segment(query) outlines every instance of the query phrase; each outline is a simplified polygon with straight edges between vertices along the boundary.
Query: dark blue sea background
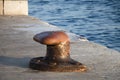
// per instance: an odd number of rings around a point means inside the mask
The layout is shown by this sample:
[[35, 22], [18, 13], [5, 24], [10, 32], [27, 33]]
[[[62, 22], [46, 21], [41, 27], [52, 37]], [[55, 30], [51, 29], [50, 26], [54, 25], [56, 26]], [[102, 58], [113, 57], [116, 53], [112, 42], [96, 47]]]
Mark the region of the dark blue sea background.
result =
[[55, 25], [66, 30], [67, 31], [74, 33], [78, 35], [86, 37], [89, 40], [106, 46], [109, 48], [116, 49], [114, 50], [120, 51], [120, 0], [29, 0], [29, 15], [32, 16], [36, 17], [51, 24]]

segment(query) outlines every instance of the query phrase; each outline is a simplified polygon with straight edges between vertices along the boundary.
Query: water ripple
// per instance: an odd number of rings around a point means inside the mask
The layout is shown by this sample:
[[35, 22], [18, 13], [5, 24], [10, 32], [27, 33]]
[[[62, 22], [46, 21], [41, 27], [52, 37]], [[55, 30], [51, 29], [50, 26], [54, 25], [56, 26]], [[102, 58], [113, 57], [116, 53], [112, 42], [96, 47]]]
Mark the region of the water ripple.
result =
[[33, 16], [37, 17], [54, 25], [61, 27], [70, 32], [78, 34], [88, 38], [88, 40], [96, 42], [104, 45], [110, 48], [120, 51], [120, 0], [29, 0], [29, 14]]

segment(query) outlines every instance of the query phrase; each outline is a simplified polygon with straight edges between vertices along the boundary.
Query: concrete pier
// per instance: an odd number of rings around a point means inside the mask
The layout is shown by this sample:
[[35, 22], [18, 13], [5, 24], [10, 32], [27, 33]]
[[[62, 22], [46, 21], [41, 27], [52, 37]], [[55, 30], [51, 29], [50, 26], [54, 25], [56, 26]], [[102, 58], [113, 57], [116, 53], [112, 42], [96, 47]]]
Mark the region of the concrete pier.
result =
[[28, 0], [0, 0], [0, 15], [28, 15]]
[[3, 2], [4, 1], [0, 0], [0, 15], [3, 15]]
[[46, 52], [46, 46], [39, 44], [34, 41], [33, 40], [33, 36], [38, 33], [45, 31], [52, 30], [61, 30], [61, 29], [55, 26], [49, 24], [45, 22], [39, 20], [35, 18], [27, 16], [0, 16], [0, 80], [120, 80], [120, 52], [114, 51], [116, 50], [108, 49], [107, 47], [94, 43], [88, 41], [84, 39], [81, 39], [75, 35], [70, 33], [68, 33], [70, 38], [71, 38], [71, 51], [70, 53], [72, 58], [80, 62], [85, 64], [88, 68], [88, 71], [86, 72], [42, 72], [35, 70], [33, 70], [28, 67], [30, 59], [36, 57], [41, 56], [45, 56]]

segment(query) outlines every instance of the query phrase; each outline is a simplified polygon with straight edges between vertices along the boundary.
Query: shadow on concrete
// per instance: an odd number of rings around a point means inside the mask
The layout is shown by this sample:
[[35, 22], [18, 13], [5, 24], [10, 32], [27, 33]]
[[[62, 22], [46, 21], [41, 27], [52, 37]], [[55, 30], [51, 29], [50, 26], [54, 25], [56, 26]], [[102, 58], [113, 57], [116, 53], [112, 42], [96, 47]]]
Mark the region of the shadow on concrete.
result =
[[5, 56], [0, 56], [0, 64], [10, 66], [14, 66], [24, 68], [28, 68], [29, 66], [29, 62], [31, 58], [29, 57], [18, 58]]

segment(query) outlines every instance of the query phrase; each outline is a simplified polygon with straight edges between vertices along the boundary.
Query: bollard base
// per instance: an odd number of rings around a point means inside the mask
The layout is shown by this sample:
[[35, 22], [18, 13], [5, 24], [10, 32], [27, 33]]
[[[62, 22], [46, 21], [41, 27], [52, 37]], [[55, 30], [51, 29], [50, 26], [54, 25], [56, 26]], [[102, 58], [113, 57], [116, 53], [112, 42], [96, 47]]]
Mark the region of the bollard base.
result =
[[71, 59], [67, 62], [50, 62], [49, 60], [49, 62], [45, 60], [45, 57], [39, 57], [31, 59], [30, 64], [29, 62], [29, 67], [36, 70], [45, 71], [60, 72], [85, 72], [87, 70], [86, 66], [85, 66], [79, 62], [75, 61], [72, 59]]

